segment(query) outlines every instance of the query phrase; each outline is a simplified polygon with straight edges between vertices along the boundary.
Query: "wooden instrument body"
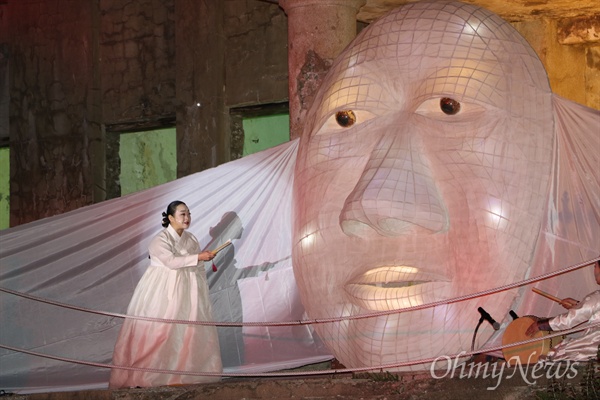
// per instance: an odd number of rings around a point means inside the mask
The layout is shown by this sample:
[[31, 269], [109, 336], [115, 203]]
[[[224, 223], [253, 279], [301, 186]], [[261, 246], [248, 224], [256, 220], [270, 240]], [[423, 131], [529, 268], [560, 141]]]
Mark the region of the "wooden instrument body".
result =
[[[547, 355], [550, 349], [562, 341], [562, 337], [554, 337], [530, 343], [503, 348], [503, 354], [505, 359], [509, 366], [513, 366], [519, 363], [522, 365], [533, 364], [537, 363], [541, 355]], [[538, 331], [534, 336], [527, 336], [525, 332], [533, 322], [539, 319], [534, 316], [523, 316], [512, 321], [507, 327], [503, 335], [502, 340], [503, 346], [535, 338], [540, 338], [551, 334], [545, 331]]]

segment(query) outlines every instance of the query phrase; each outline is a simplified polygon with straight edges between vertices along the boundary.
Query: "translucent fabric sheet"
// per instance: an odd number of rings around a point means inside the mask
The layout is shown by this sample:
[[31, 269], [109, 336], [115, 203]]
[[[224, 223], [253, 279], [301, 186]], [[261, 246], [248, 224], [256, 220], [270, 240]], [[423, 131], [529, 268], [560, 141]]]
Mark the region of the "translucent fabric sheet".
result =
[[[291, 321], [303, 319], [303, 310], [296, 288], [291, 265], [291, 191], [297, 145], [294, 141], [266, 151], [144, 191], [10, 229], [0, 231], [0, 287], [83, 308], [124, 314], [138, 280], [148, 265], [148, 243], [161, 229], [162, 213], [171, 201], [178, 199], [186, 202], [192, 213], [191, 231], [207, 249], [213, 249], [231, 238], [233, 244], [221, 252], [214, 260], [218, 272], [213, 272], [211, 263], [206, 264], [215, 320], [229, 322]], [[0, 292], [0, 344], [50, 355], [95, 363], [111, 363], [114, 344], [123, 319], [67, 309]], [[313, 337], [309, 326], [251, 327], [218, 327], [225, 372], [260, 372], [284, 369], [330, 359], [330, 353]], [[57, 391], [107, 387], [109, 369], [85, 366], [0, 349], [0, 389], [14, 392]]]
[[[536, 276], [600, 256], [600, 112], [583, 106], [555, 95], [552, 99], [557, 140], [551, 192], [536, 255], [536, 260], [532, 267], [530, 275]], [[560, 276], [538, 283], [534, 286], [560, 298], [570, 297], [581, 299], [587, 294], [599, 288], [594, 279], [592, 267], [588, 267], [573, 272], [566, 276]], [[546, 300], [531, 292], [529, 286], [526, 291], [527, 295], [519, 299], [521, 315], [552, 316], [565, 311], [559, 304]]]
[[[600, 256], [600, 112], [554, 95], [553, 104], [555, 127], [557, 141], [554, 153], [554, 165], [552, 179], [552, 186], [535, 257], [527, 276], [534, 277], [553, 272]], [[561, 305], [535, 293], [530, 289], [534, 287], [561, 299], [570, 297], [580, 300], [590, 293], [599, 289], [594, 278], [593, 267], [585, 267], [563, 275], [558, 275], [553, 278], [522, 287], [511, 308], [521, 316], [533, 315], [540, 317], [550, 317], [567, 312]], [[493, 335], [487, 346], [500, 346], [503, 329]], [[506, 325], [512, 320], [505, 317]]]

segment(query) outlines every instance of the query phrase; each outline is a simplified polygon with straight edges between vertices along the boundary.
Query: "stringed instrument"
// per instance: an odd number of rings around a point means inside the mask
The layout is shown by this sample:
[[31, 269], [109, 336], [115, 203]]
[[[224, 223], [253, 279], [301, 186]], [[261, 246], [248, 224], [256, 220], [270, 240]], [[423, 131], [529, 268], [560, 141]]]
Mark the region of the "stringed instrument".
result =
[[[507, 347], [502, 349], [504, 357], [509, 366], [513, 366], [519, 363], [522, 365], [533, 364], [537, 363], [541, 355], [547, 355], [550, 349], [558, 344], [563, 340], [564, 336], [559, 336], [519, 345]], [[502, 340], [503, 346], [535, 338], [539, 338], [550, 335], [552, 332], [543, 331], [539, 331], [532, 336], [527, 336], [525, 333], [531, 324], [540, 318], [533, 316], [525, 316], [513, 320], [507, 327], [503, 335]], [[538, 289], [532, 288], [534, 292], [562, 305], [562, 300]]]
[[[514, 366], [520, 363], [521, 365], [534, 364], [538, 362], [540, 356], [547, 355], [550, 349], [562, 341], [562, 336], [537, 341], [525, 344], [502, 348], [504, 358], [509, 366]], [[550, 332], [544, 331], [539, 331], [531, 337], [524, 334], [531, 324], [540, 318], [533, 316], [523, 316], [512, 321], [507, 327], [502, 337], [502, 344], [503, 346], [535, 338], [539, 338], [550, 335]]]

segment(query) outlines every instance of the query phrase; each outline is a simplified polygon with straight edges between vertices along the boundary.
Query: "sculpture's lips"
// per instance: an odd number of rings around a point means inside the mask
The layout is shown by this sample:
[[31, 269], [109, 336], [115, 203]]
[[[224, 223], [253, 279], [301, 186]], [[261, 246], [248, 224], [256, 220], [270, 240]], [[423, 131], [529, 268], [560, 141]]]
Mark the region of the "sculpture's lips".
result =
[[410, 307], [446, 298], [450, 287], [448, 278], [442, 275], [429, 273], [418, 268], [404, 265], [381, 266], [370, 270], [347, 283], [345, 288], [350, 297], [353, 304], [372, 311], [386, 311]]

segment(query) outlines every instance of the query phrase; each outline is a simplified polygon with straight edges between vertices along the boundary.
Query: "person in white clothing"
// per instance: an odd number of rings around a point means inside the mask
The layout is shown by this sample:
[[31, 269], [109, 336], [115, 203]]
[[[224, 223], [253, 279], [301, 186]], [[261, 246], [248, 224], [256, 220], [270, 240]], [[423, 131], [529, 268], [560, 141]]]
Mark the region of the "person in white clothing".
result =
[[[570, 311], [551, 318], [546, 318], [540, 319], [530, 325], [526, 332], [527, 336], [532, 336], [539, 331], [557, 331], [569, 329], [582, 324], [586, 324], [590, 325], [594, 323], [600, 322], [600, 289], [587, 295], [582, 301], [578, 302], [571, 298], [562, 299], [561, 304]], [[600, 327], [591, 327], [586, 329], [582, 335], [578, 337], [567, 338], [549, 351], [546, 358], [551, 361], [571, 360], [574, 361], [585, 361], [598, 357], [600, 342]], [[594, 263], [594, 275], [596, 283], [600, 285], [600, 259]]]
[[[136, 287], [127, 311], [128, 315], [178, 320], [213, 321], [204, 264], [216, 255], [209, 251], [201, 251], [197, 238], [187, 231], [191, 222], [190, 212], [186, 204], [180, 201], [171, 202], [163, 214], [163, 230], [153, 238], [149, 246], [150, 264]], [[199, 373], [222, 373], [222, 364], [216, 326], [154, 322], [126, 318], [119, 334], [113, 354], [113, 366], [137, 367], [140, 371], [117, 368], [111, 369], [110, 388], [180, 385], [219, 381], [221, 376], [212, 376], [158, 373], [143, 370], [145, 369], [181, 371]]]

